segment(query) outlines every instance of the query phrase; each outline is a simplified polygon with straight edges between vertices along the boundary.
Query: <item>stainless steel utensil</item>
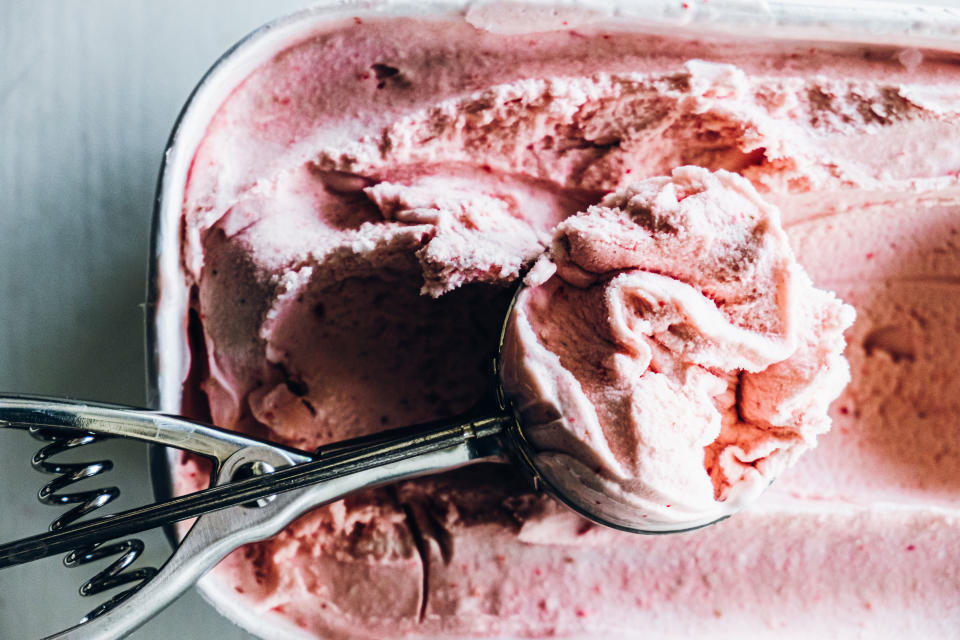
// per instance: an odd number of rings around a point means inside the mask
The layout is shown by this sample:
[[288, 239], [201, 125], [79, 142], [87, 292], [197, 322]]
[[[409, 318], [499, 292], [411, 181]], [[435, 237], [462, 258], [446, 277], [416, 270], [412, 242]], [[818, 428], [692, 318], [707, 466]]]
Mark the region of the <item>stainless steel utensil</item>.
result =
[[[51, 638], [117, 638], [133, 630], [162, 609], [238, 546], [270, 537], [307, 510], [331, 502], [359, 490], [478, 462], [513, 462], [529, 476], [535, 487], [546, 489], [576, 511], [600, 524], [637, 533], [671, 533], [710, 524], [661, 522], [564, 492], [537, 469], [536, 454], [524, 437], [522, 426], [505, 398], [499, 380], [499, 355], [494, 368], [497, 381], [495, 397], [486, 410], [451, 420], [414, 426], [325, 446], [313, 453], [283, 447], [174, 416], [126, 407], [24, 396], [0, 396], [0, 427], [28, 429], [52, 442], [34, 458], [45, 471], [63, 474], [41, 490], [42, 501], [79, 506], [55, 522], [50, 532], [0, 546], [0, 568], [69, 551], [68, 565], [80, 558], [93, 559], [122, 552], [118, 564], [92, 579], [91, 593], [129, 582], [139, 582], [92, 612], [78, 625]], [[96, 519], [69, 524], [107, 503], [103, 490], [71, 494], [59, 493], [70, 484], [103, 471], [95, 465], [57, 465], [48, 461], [53, 454], [106, 437], [124, 437], [192, 452], [213, 461], [210, 489]], [[199, 516], [160, 572], [122, 573], [136, 558], [136, 539], [104, 547], [109, 540]]]

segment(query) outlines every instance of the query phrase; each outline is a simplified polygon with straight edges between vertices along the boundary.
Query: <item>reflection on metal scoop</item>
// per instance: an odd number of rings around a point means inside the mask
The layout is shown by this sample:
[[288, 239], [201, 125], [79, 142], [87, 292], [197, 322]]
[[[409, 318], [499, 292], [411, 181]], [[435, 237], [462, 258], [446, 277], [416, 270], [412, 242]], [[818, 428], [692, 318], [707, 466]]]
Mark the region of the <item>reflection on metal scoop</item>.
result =
[[[595, 498], [589, 503], [560, 488], [555, 470], [546, 471], [538, 466], [537, 453], [524, 436], [522, 425], [504, 395], [499, 375], [506, 322], [500, 335], [500, 352], [495, 362], [496, 396], [487, 410], [459, 418], [399, 429], [329, 445], [311, 453], [272, 444], [177, 417], [125, 407], [24, 396], [0, 396], [0, 427], [27, 428], [47, 434], [61, 434], [59, 441], [91, 434], [96, 437], [125, 437], [184, 450], [212, 460], [211, 488], [117, 514], [71, 524], [62, 522], [47, 533], [0, 546], [0, 569], [64, 552], [95, 549], [98, 544], [141, 531], [200, 516], [160, 571], [153, 575], [151, 571], [114, 582], [112, 586], [139, 579], [143, 581], [93, 611], [82, 623], [51, 638], [117, 638], [132, 631], [169, 604], [237, 546], [271, 537], [304, 512], [360, 490], [478, 462], [512, 463], [529, 476], [536, 488], [545, 489], [579, 513], [600, 524], [636, 533], [672, 533], [711, 523], [656, 523], [628, 511], [607, 509]], [[69, 523], [103, 505], [106, 501], [93, 499]], [[50, 472], [71, 474], [65, 464]]]

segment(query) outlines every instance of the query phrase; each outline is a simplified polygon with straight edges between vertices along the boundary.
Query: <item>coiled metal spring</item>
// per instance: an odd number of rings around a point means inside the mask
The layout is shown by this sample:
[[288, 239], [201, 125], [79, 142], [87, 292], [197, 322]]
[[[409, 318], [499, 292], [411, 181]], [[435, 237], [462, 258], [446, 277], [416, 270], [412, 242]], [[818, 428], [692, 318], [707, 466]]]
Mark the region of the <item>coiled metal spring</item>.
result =
[[[34, 469], [46, 473], [59, 475], [40, 490], [38, 497], [42, 503], [55, 506], [76, 505], [50, 524], [50, 531], [57, 531], [115, 500], [121, 494], [116, 486], [67, 493], [62, 491], [68, 486], [110, 471], [114, 467], [111, 460], [71, 463], [50, 461], [54, 456], [108, 439], [94, 434], [66, 434], [52, 430], [32, 427], [28, 430], [33, 437], [48, 444], [36, 452], [31, 461]], [[157, 568], [147, 567], [126, 571], [144, 551], [144, 543], [137, 538], [114, 542], [94, 544], [76, 549], [63, 558], [66, 567], [76, 567], [119, 554], [116, 560], [81, 586], [80, 591], [81, 596], [93, 596], [122, 585], [137, 582], [133, 586], [117, 594], [88, 613], [81, 622], [86, 622], [107, 612], [141, 589], [157, 572]]]

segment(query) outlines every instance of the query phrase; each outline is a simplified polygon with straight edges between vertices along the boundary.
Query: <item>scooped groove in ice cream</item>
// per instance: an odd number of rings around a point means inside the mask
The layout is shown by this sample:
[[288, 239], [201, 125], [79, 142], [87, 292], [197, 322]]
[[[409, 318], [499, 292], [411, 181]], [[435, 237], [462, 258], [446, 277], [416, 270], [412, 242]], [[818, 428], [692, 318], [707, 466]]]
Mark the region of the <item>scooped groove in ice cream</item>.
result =
[[842, 332], [853, 322], [854, 312], [831, 293], [816, 288], [794, 258], [776, 208], [764, 202], [749, 182], [732, 173], [683, 166], [666, 178], [654, 178], [627, 186], [557, 226], [550, 256], [542, 258], [528, 276], [514, 306], [505, 336], [503, 360], [504, 387], [516, 406], [527, 437], [538, 451], [534, 462], [547, 481], [578, 505], [625, 526], [655, 531], [699, 526], [738, 511], [829, 429], [828, 406], [849, 380]]

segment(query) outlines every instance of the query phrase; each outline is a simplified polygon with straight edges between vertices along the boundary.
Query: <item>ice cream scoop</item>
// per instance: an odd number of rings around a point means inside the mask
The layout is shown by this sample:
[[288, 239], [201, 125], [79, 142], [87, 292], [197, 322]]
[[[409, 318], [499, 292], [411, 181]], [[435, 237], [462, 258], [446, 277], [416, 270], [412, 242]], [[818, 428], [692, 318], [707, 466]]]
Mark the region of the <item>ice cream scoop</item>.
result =
[[212, 512], [188, 536], [167, 567], [119, 605], [113, 617], [94, 615], [91, 622], [109, 634], [125, 632], [159, 609], [239, 545], [268, 537], [310, 508], [338, 500], [355, 491], [476, 462], [512, 462], [561, 501], [596, 523], [637, 533], [670, 533], [708, 525], [746, 506], [829, 426], [826, 407], [849, 379], [842, 335], [854, 312], [828, 292], [816, 289], [795, 260], [782, 228], [777, 209], [763, 201], [748, 181], [731, 173], [682, 166], [667, 177], [644, 180], [614, 192], [557, 227], [552, 248], [520, 282], [503, 324], [493, 370], [495, 392], [485, 406], [460, 418], [392, 430], [326, 446], [313, 453], [284, 448], [171, 417], [128, 409], [24, 398], [0, 398], [0, 426], [70, 429], [110, 436], [126, 436], [185, 449], [214, 459], [213, 488], [14, 543], [0, 547], [0, 567], [106, 541], [134, 532]]
[[[556, 472], [547, 479], [540, 474], [536, 450], [531, 447], [498, 382], [497, 409], [487, 414], [401, 429], [326, 446], [312, 455], [174, 417], [131, 408], [24, 396], [0, 396], [0, 426], [54, 434], [52, 447], [75, 446], [69, 442], [106, 437], [126, 437], [182, 449], [212, 460], [211, 488], [167, 501], [57, 528], [47, 533], [0, 545], [0, 569], [65, 552], [93, 557], [100, 545], [127, 535], [200, 516], [160, 572], [143, 574], [143, 582], [90, 613], [81, 623], [51, 638], [120, 638], [163, 609], [237, 547], [272, 536], [309, 509], [338, 500], [356, 491], [476, 462], [513, 461], [530, 474], [535, 484], [550, 489], [557, 497], [598, 522], [637, 532], [659, 533], [683, 527], [636, 517], [613, 518], [563, 490], [566, 483], [555, 484]], [[66, 474], [49, 485], [53, 493], [82, 478], [73, 467], [55, 467]], [[53, 496], [62, 502], [93, 501], [77, 508], [84, 515], [104, 503], [93, 494], [76, 494], [76, 500]]]

